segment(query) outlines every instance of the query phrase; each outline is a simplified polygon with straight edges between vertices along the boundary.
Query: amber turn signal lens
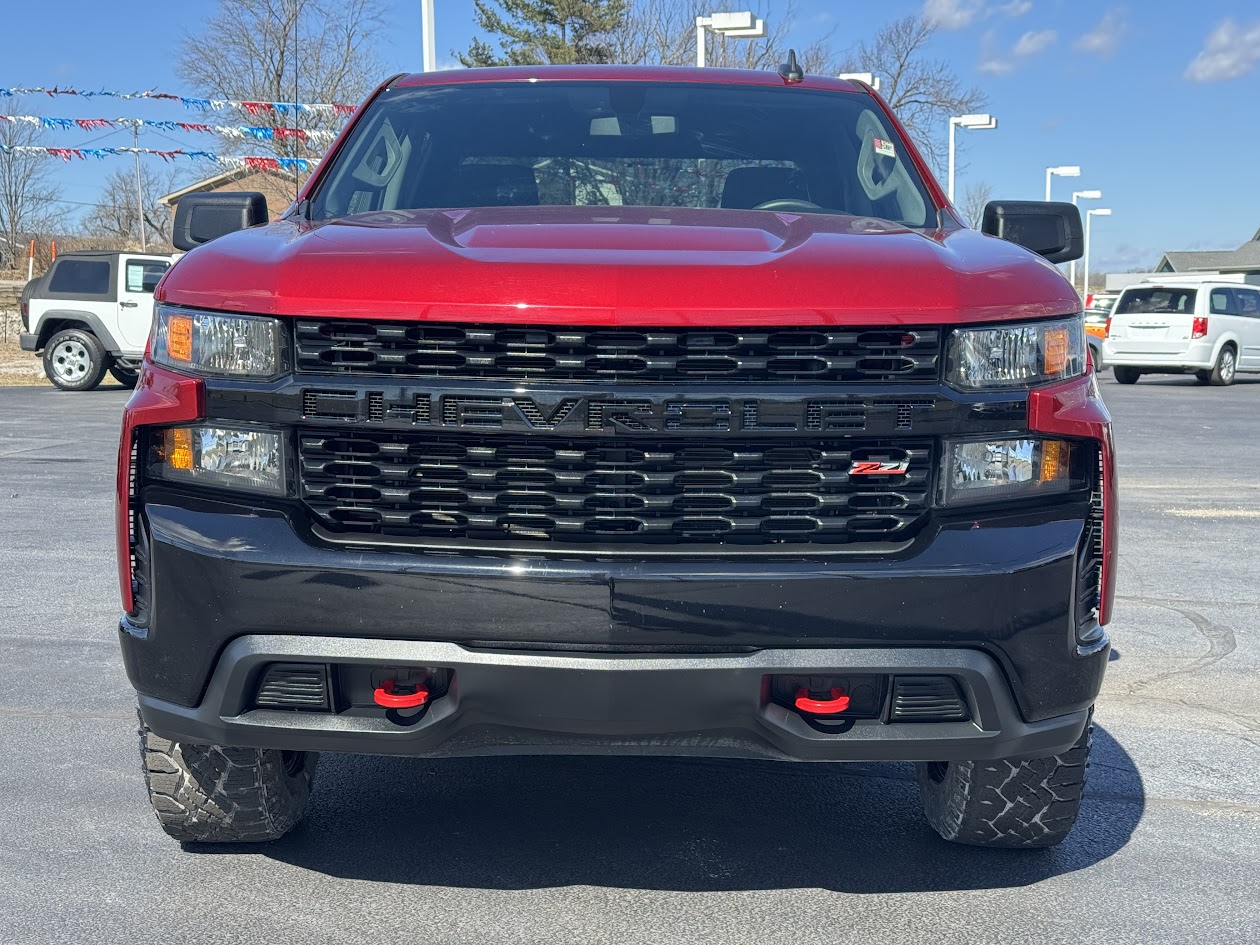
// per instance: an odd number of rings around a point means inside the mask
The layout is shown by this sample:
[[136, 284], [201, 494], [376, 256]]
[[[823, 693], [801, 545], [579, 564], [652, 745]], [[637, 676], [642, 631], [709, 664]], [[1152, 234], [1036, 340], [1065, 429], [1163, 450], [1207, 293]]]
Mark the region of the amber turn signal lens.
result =
[[193, 465], [192, 429], [185, 427], [169, 429], [166, 434], [166, 462], [171, 469], [192, 471]]
[[190, 316], [172, 315], [167, 320], [167, 336], [166, 349], [169, 356], [174, 360], [188, 363], [192, 362], [193, 336], [193, 320]]
[[1044, 337], [1044, 373], [1049, 376], [1055, 376], [1064, 373], [1067, 367], [1071, 352], [1071, 340], [1068, 329], [1064, 327], [1047, 328]]
[[1039, 482], [1055, 482], [1061, 479], [1066, 479], [1069, 473], [1068, 452], [1070, 447], [1066, 442], [1059, 440], [1043, 440], [1040, 446], [1040, 460], [1038, 474]]

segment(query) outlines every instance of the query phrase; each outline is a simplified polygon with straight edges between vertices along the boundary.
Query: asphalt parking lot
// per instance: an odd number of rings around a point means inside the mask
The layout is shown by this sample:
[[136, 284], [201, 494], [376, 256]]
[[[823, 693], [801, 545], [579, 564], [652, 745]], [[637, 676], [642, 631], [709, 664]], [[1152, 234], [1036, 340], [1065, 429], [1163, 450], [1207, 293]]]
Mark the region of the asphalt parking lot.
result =
[[1232, 943], [1260, 941], [1260, 505], [1260, 379], [1219, 390], [1174, 377], [1121, 388], [1106, 375], [1102, 387], [1118, 425], [1123, 517], [1115, 650], [1097, 717], [1099, 728], [1084, 813], [1067, 844], [1032, 854], [946, 846], [923, 823], [909, 766], [790, 766], [767, 763], [610, 758], [417, 761], [329, 755], [322, 759], [311, 815], [294, 834], [268, 847], [183, 850], [161, 833], [149, 809], [138, 767], [133, 699], [118, 656], [111, 489], [121, 391], [68, 394], [50, 389], [0, 389], [0, 847], [0, 943], [270, 942], [667, 943]]

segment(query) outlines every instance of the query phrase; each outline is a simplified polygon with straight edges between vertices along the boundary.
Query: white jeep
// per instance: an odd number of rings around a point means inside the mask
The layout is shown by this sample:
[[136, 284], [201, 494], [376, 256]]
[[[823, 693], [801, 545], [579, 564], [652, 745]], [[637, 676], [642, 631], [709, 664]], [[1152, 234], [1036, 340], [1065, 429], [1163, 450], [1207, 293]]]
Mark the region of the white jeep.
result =
[[61, 254], [44, 275], [30, 283], [23, 294], [21, 310], [24, 331], [19, 338], [22, 350], [42, 352], [45, 374], [60, 389], [80, 391], [96, 388], [107, 371], [124, 386], [134, 386], [150, 329], [153, 310], [153, 292], [158, 282], [173, 263], [173, 256], [109, 251], [82, 251]]

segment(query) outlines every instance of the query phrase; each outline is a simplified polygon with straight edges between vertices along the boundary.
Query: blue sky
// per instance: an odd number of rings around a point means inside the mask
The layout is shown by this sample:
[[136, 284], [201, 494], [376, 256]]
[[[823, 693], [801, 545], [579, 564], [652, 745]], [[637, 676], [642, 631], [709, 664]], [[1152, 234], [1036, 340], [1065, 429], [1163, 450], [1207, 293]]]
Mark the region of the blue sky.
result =
[[[1069, 199], [1073, 190], [1102, 189], [1105, 199], [1088, 205], [1113, 208], [1112, 218], [1094, 218], [1095, 268], [1117, 270], [1152, 264], [1164, 250], [1233, 248], [1260, 229], [1260, 8], [1256, 0], [1100, 0], [918, 0], [877, 4], [836, 0], [798, 0], [790, 36], [802, 46], [828, 30], [840, 50], [870, 36], [880, 25], [908, 13], [924, 13], [941, 27], [931, 52], [950, 61], [963, 80], [983, 87], [1000, 125], [996, 131], [960, 132], [967, 145], [957, 193], [978, 180], [990, 183], [996, 197], [1042, 199], [1045, 166], [1078, 163], [1082, 178], [1055, 180], [1055, 198]], [[167, 52], [214, 7], [213, 0], [163, 4], [63, 0], [56, 4], [15, 3], [6, 16], [7, 35], [31, 40], [7, 44], [0, 66], [0, 87], [61, 85], [124, 90], [154, 88], [195, 96], [202, 90], [181, 88]], [[204, 121], [171, 104], [61, 98], [36, 102], [42, 114], [68, 118], [127, 117]], [[380, 58], [398, 70], [419, 68], [419, 0], [395, 0], [384, 7], [389, 28]], [[439, 59], [466, 45], [475, 33], [472, 0], [437, 0]], [[90, 203], [116, 158], [96, 164], [57, 165], [66, 200]], [[59, 131], [55, 145], [130, 145], [130, 133], [92, 134]], [[204, 146], [205, 138], [145, 136], [142, 145], [157, 148]], [[783, 15], [787, 0], [771, 0], [771, 16]], [[739, 0], [712, 9], [740, 9]]]

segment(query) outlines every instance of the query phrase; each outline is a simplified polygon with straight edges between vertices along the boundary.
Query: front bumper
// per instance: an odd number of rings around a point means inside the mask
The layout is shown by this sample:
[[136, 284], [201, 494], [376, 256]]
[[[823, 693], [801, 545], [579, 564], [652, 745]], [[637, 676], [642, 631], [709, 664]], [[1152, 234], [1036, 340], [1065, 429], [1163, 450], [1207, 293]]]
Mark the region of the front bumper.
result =
[[[236, 639], [223, 654], [200, 706], [192, 709], [142, 695], [140, 702], [144, 723], [161, 736], [177, 740], [264, 748], [437, 756], [504, 754], [603, 754], [686, 755], [808, 761], [946, 761], [1048, 756], [1065, 750], [1077, 740], [1087, 720], [1085, 708], [1041, 722], [1024, 722], [1014, 704], [1003, 673], [993, 659], [977, 651], [957, 649], [767, 649], [753, 653], [704, 656], [618, 655], [492, 651], [441, 643], [375, 639], [252, 635]], [[252, 694], [265, 664], [292, 661], [395, 666], [440, 666], [454, 670], [452, 687], [411, 724], [400, 724], [378, 714], [329, 713], [251, 708]], [[793, 711], [765, 698], [763, 681], [768, 675], [895, 674], [907, 672], [948, 674], [959, 681], [970, 711], [970, 721], [923, 723], [862, 719], [836, 729], [818, 729]]]
[[[1072, 503], [935, 524], [892, 556], [840, 559], [607, 561], [403, 553], [318, 547], [281, 512], [154, 492], [144, 504], [152, 580], [148, 626], [122, 625], [123, 656], [147, 723], [168, 738], [270, 747], [431, 754], [506, 751], [631, 751], [724, 754], [816, 760], [984, 758], [1053, 753], [1072, 744], [1101, 685], [1107, 654], [1106, 637], [1086, 648], [1078, 646], [1073, 594], [1088, 507]], [[458, 688], [426, 724], [393, 733], [382, 719], [252, 709], [248, 699], [260, 663], [279, 661], [453, 666]], [[857, 723], [845, 737], [816, 738], [801, 718], [761, 702], [761, 675], [901, 673], [953, 675], [965, 689], [973, 721], [961, 723]]]

